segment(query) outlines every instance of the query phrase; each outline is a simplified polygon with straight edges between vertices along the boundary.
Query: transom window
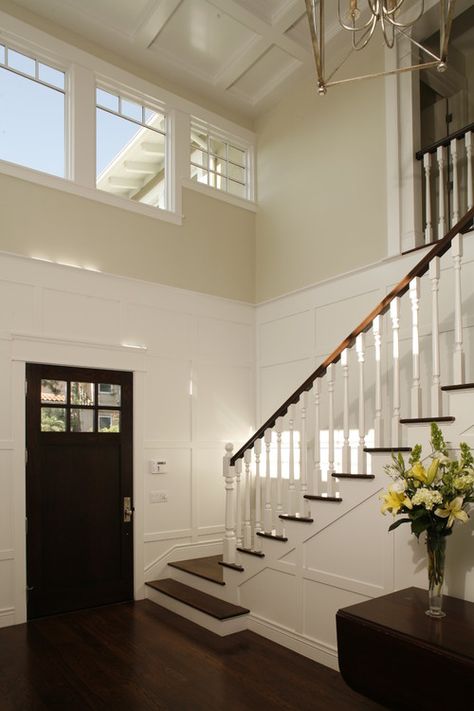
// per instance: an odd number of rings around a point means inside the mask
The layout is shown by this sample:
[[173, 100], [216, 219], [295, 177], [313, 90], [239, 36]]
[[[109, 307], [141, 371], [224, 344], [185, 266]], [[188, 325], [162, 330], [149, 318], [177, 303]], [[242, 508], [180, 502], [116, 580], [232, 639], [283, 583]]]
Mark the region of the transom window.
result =
[[120, 433], [121, 415], [121, 386], [117, 384], [51, 380], [41, 379], [41, 432], [64, 432], [87, 433], [93, 432], [106, 433]]
[[0, 159], [65, 178], [66, 172], [65, 127], [65, 73], [35, 57], [20, 52], [4, 44], [0, 44]]
[[191, 178], [199, 183], [227, 192], [238, 197], [249, 198], [248, 165], [248, 151], [211, 132], [195, 123], [191, 124]]
[[97, 149], [97, 162], [96, 169], [98, 189], [142, 203], [163, 209], [167, 208], [166, 171], [166, 115], [146, 105], [98, 87], [96, 91]]

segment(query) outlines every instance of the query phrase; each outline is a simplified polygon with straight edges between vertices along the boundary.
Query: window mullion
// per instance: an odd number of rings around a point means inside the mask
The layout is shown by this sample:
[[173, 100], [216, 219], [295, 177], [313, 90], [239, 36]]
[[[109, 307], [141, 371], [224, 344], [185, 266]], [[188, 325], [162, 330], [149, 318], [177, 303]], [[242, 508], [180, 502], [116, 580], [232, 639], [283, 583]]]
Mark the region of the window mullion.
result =
[[93, 71], [78, 65], [74, 65], [70, 73], [69, 99], [68, 104], [68, 130], [66, 134], [68, 166], [68, 176], [76, 183], [83, 186], [95, 188], [96, 184], [96, 139], [95, 96], [95, 77]]

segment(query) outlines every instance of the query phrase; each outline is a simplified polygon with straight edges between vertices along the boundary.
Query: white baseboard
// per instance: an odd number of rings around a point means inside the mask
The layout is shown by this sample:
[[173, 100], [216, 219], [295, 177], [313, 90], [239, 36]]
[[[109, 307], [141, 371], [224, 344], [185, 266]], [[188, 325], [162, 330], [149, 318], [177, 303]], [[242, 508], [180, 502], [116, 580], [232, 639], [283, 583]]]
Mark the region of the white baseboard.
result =
[[15, 616], [15, 608], [13, 607], [6, 608], [0, 609], [0, 628], [11, 626], [16, 623]]

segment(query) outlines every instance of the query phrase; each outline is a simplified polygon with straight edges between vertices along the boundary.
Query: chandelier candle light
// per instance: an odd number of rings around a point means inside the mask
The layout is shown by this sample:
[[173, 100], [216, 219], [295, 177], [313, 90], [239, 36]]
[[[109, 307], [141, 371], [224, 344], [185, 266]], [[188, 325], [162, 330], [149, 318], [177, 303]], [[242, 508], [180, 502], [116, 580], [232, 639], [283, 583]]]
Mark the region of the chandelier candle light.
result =
[[[431, 423], [431, 453], [425, 460], [421, 460], [422, 446], [417, 444], [411, 451], [408, 468], [401, 454], [392, 455], [393, 463], [385, 467], [386, 472], [394, 481], [382, 498], [382, 513], [405, 514], [405, 518], [398, 519], [388, 528], [391, 532], [403, 523], [410, 523], [412, 533], [418, 538], [425, 531], [428, 557], [429, 605], [426, 614], [434, 618], [443, 618], [445, 614], [442, 610], [442, 589], [444, 581], [446, 546], [446, 538], [452, 534], [454, 523], [458, 522], [464, 523], [469, 519], [468, 512], [470, 504], [474, 502], [474, 459], [469, 446], [463, 442], [459, 446], [460, 458], [450, 457], [442, 432], [435, 423]], [[423, 461], [430, 460], [429, 466], [425, 467]]]
[[[340, 27], [351, 35], [351, 51], [326, 77], [325, 58], [326, 49], [325, 26], [326, 21], [325, 0], [305, 0], [311, 36], [317, 76], [318, 94], [325, 95], [328, 87], [348, 82], [435, 67], [440, 72], [445, 71], [447, 67], [447, 55], [449, 39], [454, 12], [455, 0], [439, 0], [439, 31], [440, 37], [439, 56], [414, 38], [414, 28], [425, 12], [425, 0], [337, 0], [337, 19]], [[385, 45], [391, 50], [395, 45], [397, 35], [402, 35], [420, 50], [420, 55], [426, 55], [426, 61], [421, 60], [417, 63], [382, 72], [343, 79], [333, 80], [334, 76], [353, 52], [363, 50], [375, 34], [379, 25]]]

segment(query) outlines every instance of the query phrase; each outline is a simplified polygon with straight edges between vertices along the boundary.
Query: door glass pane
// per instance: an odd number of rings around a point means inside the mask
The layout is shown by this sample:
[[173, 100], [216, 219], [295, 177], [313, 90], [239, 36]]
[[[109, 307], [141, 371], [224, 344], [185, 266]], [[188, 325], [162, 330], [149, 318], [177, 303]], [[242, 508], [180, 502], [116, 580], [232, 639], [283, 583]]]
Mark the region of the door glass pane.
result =
[[101, 383], [98, 387], [98, 404], [101, 406], [120, 406], [121, 402], [121, 386], [114, 384], [109, 384]]
[[94, 384], [92, 383], [71, 382], [70, 389], [70, 403], [73, 405], [94, 405]]
[[104, 432], [109, 433], [120, 432], [120, 412], [116, 411], [106, 410], [99, 410], [98, 415], [98, 428], [99, 432]]
[[66, 428], [66, 408], [41, 407], [41, 432], [65, 432]]
[[73, 408], [72, 407], [70, 415], [70, 428], [72, 432], [92, 432], [94, 428], [94, 410]]
[[65, 381], [42, 379], [41, 382], [41, 403], [66, 403], [66, 389], [67, 383]]

